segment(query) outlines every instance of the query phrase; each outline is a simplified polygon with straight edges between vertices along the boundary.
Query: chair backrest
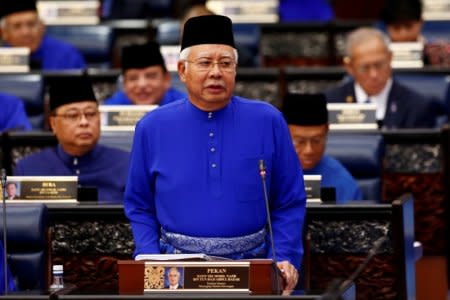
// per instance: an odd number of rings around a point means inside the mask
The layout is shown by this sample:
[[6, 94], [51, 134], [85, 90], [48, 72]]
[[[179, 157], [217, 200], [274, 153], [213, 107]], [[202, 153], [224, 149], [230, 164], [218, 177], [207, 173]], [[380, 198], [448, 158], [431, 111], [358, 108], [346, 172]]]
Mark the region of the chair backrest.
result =
[[[8, 264], [17, 284], [16, 288], [21, 291], [30, 290], [39, 290], [43, 291], [47, 290], [50, 271], [48, 221], [48, 216], [47, 207], [43, 204], [7, 204], [6, 211], [7, 242]], [[0, 217], [0, 235], [3, 240], [3, 215], [1, 212]]]
[[51, 36], [69, 43], [81, 51], [89, 67], [103, 67], [107, 68], [111, 67], [113, 38], [114, 37], [113, 30], [110, 26], [104, 25], [85, 25], [63, 26], [47, 26], [47, 34]]
[[381, 182], [382, 160], [384, 152], [384, 146], [383, 137], [379, 134], [339, 133], [331, 133], [328, 137], [326, 149], [326, 154], [332, 156], [343, 164], [356, 180], [362, 191], [364, 200], [381, 200]]
[[44, 86], [42, 76], [41, 74], [11, 74], [5, 73], [0, 75], [0, 91], [14, 95], [22, 99], [24, 102], [26, 112], [31, 124], [34, 129], [42, 129], [44, 124]]
[[449, 111], [450, 99], [450, 77], [448, 74], [442, 73], [403, 72], [396, 72], [395, 77], [399, 82], [420, 94], [424, 95], [426, 97], [431, 101], [433, 100], [436, 106], [436, 109], [441, 116], [436, 120], [438, 127], [447, 121], [447, 115]]

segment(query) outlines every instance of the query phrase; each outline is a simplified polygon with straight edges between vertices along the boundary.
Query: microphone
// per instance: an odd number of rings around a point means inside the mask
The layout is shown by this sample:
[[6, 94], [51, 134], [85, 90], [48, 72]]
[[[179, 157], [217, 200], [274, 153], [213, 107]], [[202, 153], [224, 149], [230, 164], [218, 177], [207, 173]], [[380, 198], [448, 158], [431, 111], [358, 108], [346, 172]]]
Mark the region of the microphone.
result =
[[1, 177], [2, 197], [2, 201], [3, 207], [2, 205], [3, 227], [3, 256], [4, 254], [3, 261], [4, 283], [4, 287], [5, 295], [8, 294], [8, 283], [7, 250], [7, 234], [6, 213], [6, 182], [7, 180], [6, 171], [3, 167], [1, 170]]
[[[267, 192], [266, 179], [266, 169], [264, 160], [260, 159], [262, 160], [259, 160], [259, 173], [261, 178], [264, 198], [267, 217], [267, 225], [269, 232], [269, 236], [271, 244], [272, 255], [275, 262], [275, 264], [278, 260], [277, 259], [274, 243], [273, 233], [271, 220], [270, 215], [269, 200]], [[276, 290], [277, 294], [281, 294], [279, 278], [278, 273], [278, 268], [276, 268], [277, 272], [277, 275], [275, 276], [276, 280]]]
[[387, 236], [383, 236], [376, 240], [365, 259], [351, 275], [345, 280], [334, 279], [330, 285], [320, 299], [323, 300], [333, 300], [338, 299], [348, 286], [348, 284], [351, 284], [361, 273], [370, 261], [377, 253], [380, 248], [387, 240]]

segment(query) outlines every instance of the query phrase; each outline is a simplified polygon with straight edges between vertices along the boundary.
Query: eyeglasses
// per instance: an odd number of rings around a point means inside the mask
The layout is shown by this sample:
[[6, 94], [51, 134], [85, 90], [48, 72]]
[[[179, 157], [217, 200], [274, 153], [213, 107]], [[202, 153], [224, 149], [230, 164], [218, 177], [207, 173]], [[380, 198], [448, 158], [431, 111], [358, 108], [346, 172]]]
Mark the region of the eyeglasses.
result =
[[356, 66], [356, 70], [360, 73], [363, 74], [367, 74], [372, 68], [377, 71], [380, 71], [386, 69], [389, 63], [389, 61], [387, 60], [383, 60], [381, 61], [375, 62], [371, 64], [366, 64], [358, 66]]
[[218, 65], [219, 69], [224, 72], [232, 72], [235, 70], [236, 64], [232, 59], [222, 59], [218, 61], [214, 61], [209, 59], [201, 59], [193, 61], [186, 60], [187, 62], [192, 63], [195, 67], [197, 69], [200, 71], [208, 71], [212, 69], [214, 65]]
[[321, 136], [317, 136], [309, 138], [300, 137], [296, 138], [293, 138], [293, 143], [295, 147], [305, 147], [309, 142], [313, 148], [324, 144], [326, 137], [325, 135], [319, 135]]
[[33, 31], [37, 30], [39, 28], [40, 22], [39, 20], [26, 20], [28, 21], [14, 23], [10, 24], [7, 24], [7, 28], [8, 28], [12, 31], [16, 32], [21, 30], [24, 28], [29, 29], [27, 30]]
[[85, 112], [77, 111], [69, 111], [62, 114], [55, 114], [52, 116], [56, 117], [60, 117], [70, 122], [78, 122], [82, 119], [83, 115], [84, 117], [87, 121], [90, 121], [94, 119], [99, 116], [99, 111], [97, 110], [93, 110], [91, 111], [83, 111]]

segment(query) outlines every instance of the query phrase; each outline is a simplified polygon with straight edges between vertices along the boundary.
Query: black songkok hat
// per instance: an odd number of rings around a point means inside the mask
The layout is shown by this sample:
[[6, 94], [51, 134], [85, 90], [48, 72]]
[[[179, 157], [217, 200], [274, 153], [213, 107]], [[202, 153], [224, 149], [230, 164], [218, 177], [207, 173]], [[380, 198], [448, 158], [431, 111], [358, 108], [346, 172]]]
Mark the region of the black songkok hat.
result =
[[161, 65], [165, 70], [165, 63], [160, 51], [160, 46], [155, 42], [144, 44], [138, 44], [127, 46], [122, 49], [121, 65], [123, 71], [134, 68], [139, 69], [145, 68], [156, 65]]
[[0, 17], [2, 18], [8, 15], [19, 12], [28, 11], [37, 11], [36, 4], [37, 3], [33, 0], [0, 0]]
[[390, 1], [385, 1], [385, 5], [381, 12], [381, 18], [385, 24], [393, 24], [398, 22], [413, 21], [420, 21], [422, 18], [422, 5], [421, 0], [388, 0]]
[[50, 110], [52, 111], [60, 106], [67, 104], [76, 102], [89, 101], [97, 102], [91, 83], [87, 75], [84, 74], [80, 76], [72, 75], [53, 78], [49, 81], [50, 86], [49, 88], [50, 102]]
[[228, 17], [220, 15], [205, 15], [203, 16], [193, 17], [187, 20], [184, 27], [181, 45], [181, 50], [191, 46], [203, 44], [221, 44], [228, 45], [235, 48], [234, 39], [231, 20]]
[[323, 125], [328, 123], [328, 115], [326, 98], [324, 94], [287, 94], [284, 99], [282, 112], [288, 124], [304, 126], [310, 126]]

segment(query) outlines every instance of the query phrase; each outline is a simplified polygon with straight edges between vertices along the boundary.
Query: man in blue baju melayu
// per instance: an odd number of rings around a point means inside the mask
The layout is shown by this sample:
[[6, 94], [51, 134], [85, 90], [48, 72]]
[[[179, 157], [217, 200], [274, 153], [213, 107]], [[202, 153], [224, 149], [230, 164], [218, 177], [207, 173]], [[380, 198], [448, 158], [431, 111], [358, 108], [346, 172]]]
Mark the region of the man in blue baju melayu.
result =
[[102, 202], [111, 202], [122, 203], [123, 195], [127, 176], [129, 156], [127, 152], [98, 144], [100, 133], [100, 115], [97, 102], [91, 84], [86, 76], [64, 76], [52, 80], [49, 88], [50, 100], [50, 125], [59, 143], [56, 147], [48, 148], [28, 156], [19, 161], [14, 171], [14, 175], [19, 176], [78, 176], [78, 182], [80, 186], [91, 186], [98, 188], [98, 200]]
[[73, 46], [67, 43], [53, 38], [45, 34], [45, 26], [39, 17], [36, 5], [35, 0], [2, 0], [0, 4], [0, 11], [2, 38], [7, 46], [16, 47], [25, 47], [30, 49], [30, 65], [31, 69], [53, 70], [76, 69], [80, 69], [85, 68], [85, 62], [81, 53]]
[[164, 105], [186, 97], [185, 94], [171, 87], [171, 76], [166, 67], [164, 60], [160, 51], [160, 46], [155, 42], [150, 42], [146, 44], [138, 44], [126, 46], [122, 49], [121, 60], [123, 83], [123, 88], [104, 101], [105, 105], [129, 105], [133, 104], [140, 105]]
[[301, 167], [292, 144], [286, 123], [280, 111], [266, 103], [233, 96], [238, 56], [234, 43], [231, 20], [225, 16], [211, 15], [191, 18], [186, 22], [182, 39], [178, 71], [181, 81], [187, 86], [188, 98], [157, 108], [139, 121], [136, 127], [124, 200], [125, 212], [130, 221], [136, 247], [135, 254], [152, 253], [203, 253], [236, 259], [273, 257], [270, 238], [266, 229], [267, 218], [262, 183], [258, 166], [260, 160], [264, 160], [266, 167], [266, 178], [277, 263], [284, 277], [284, 289], [286, 294], [295, 287], [303, 254], [302, 235], [306, 198]]
[[283, 112], [289, 127], [294, 145], [303, 169], [304, 175], [322, 175], [321, 187], [334, 187], [336, 190], [336, 203], [343, 203], [353, 200], [362, 200], [362, 193], [356, 181], [340, 162], [328, 155], [324, 155], [329, 128], [328, 121], [328, 112], [326, 104], [326, 97], [322, 94], [288, 94], [283, 101]]

